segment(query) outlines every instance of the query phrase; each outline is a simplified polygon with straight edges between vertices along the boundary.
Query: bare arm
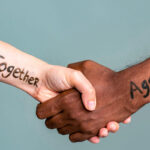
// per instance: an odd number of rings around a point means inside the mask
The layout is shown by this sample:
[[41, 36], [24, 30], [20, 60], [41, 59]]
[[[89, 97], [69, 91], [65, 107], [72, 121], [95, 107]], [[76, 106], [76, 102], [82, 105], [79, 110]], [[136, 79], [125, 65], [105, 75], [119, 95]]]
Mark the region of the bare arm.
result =
[[[70, 134], [70, 140], [74, 142], [86, 140], [94, 136], [98, 136], [99, 129], [105, 127], [108, 122], [113, 121], [121, 122], [132, 114], [139, 110], [142, 106], [150, 102], [149, 90], [150, 84], [150, 70], [149, 72], [150, 64], [150, 59], [129, 68], [119, 72], [115, 72], [108, 68], [96, 63], [92, 61], [86, 61], [75, 63], [68, 66], [70, 67], [79, 70], [86, 76], [88, 80], [92, 83], [96, 90], [97, 102], [97, 106], [95, 111], [91, 112], [84, 110], [82, 105], [80, 101], [80, 96], [78, 92], [74, 90], [67, 91], [45, 103], [38, 105], [37, 110], [37, 114], [39, 118], [46, 118], [46, 124], [48, 128], [57, 128], [59, 118], [60, 122], [64, 125], [60, 128], [58, 128], [59, 133], [64, 134]], [[57, 101], [57, 112], [52, 112], [51, 110], [55, 109], [56, 106], [52, 103]], [[70, 104], [70, 99], [72, 100]]]

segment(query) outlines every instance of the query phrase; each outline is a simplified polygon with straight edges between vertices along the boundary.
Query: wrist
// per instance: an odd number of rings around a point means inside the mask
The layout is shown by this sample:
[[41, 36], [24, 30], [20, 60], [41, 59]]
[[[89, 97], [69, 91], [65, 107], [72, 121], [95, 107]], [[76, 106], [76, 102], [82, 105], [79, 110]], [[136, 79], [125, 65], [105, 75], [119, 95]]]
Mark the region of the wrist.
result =
[[31, 55], [27, 54], [8, 44], [3, 42], [0, 42], [0, 82], [3, 82], [16, 87], [24, 91], [34, 97], [36, 97], [37, 92], [41, 86], [43, 82], [44, 75], [46, 71], [46, 69], [50, 67], [50, 65], [49, 65], [43, 61]]
[[[50, 65], [45, 62], [38, 59], [30, 55], [26, 55], [20, 55], [20, 57], [19, 57], [15, 60], [22, 63], [11, 62], [7, 57], [3, 59], [1, 59], [0, 66], [0, 82], [3, 82], [16, 87], [24, 91], [33, 97], [35, 97], [43, 81], [44, 75], [46, 71], [47, 68], [50, 68]], [[21, 60], [22, 58], [22, 62]]]
[[[48, 64], [44, 62], [44, 63], [41, 64], [40, 67], [36, 68], [36, 72], [37, 76], [38, 80], [37, 78], [38, 83], [37, 85], [32, 87], [30, 85], [30, 88], [28, 88], [28, 85], [26, 85], [26, 87], [24, 91], [28, 93], [30, 95], [37, 100], [41, 102], [43, 101], [41, 97], [40, 99], [40, 92], [43, 87], [45, 87], [46, 79], [46, 75], [48, 71], [49, 70], [54, 66], [49, 64]], [[33, 89], [31, 90], [30, 90], [31, 88]]]
[[[140, 64], [126, 69], [117, 73], [117, 77], [116, 75], [119, 84], [118, 87], [119, 88], [121, 92], [120, 95], [124, 95], [125, 103], [125, 109], [129, 110], [131, 113], [131, 114], [135, 112], [141, 108], [144, 105], [148, 103], [149, 103], [149, 98], [148, 94], [147, 97], [144, 97], [146, 92], [145, 90], [146, 86], [148, 86], [148, 81], [144, 80], [149, 77], [147, 76], [148, 72], [144, 72], [140, 69], [144, 67], [142, 67], [142, 64]], [[143, 83], [145, 88], [143, 90]], [[150, 87], [146, 87], [148, 88]]]

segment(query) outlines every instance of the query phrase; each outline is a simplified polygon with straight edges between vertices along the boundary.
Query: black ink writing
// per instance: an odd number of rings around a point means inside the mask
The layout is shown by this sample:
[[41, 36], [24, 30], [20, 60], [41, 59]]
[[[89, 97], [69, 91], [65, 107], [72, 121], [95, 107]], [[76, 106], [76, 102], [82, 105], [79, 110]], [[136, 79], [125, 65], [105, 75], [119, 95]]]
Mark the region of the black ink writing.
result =
[[136, 98], [135, 97], [135, 93], [137, 93], [137, 92], [143, 95], [144, 98], [147, 98], [149, 96], [150, 92], [150, 84], [149, 86], [150, 82], [150, 77], [147, 82], [147, 80], [143, 80], [141, 84], [141, 87], [137, 86], [132, 80], [130, 83], [130, 94], [132, 99]]
[[134, 92], [136, 91], [140, 91], [138, 92], [142, 94], [143, 93], [140, 89], [135, 83], [131, 81], [130, 84], [130, 90], [131, 98], [134, 99]]
[[4, 59], [5, 57], [1, 55], [0, 54], [0, 58]]
[[[19, 68], [15, 68], [15, 66], [11, 65], [8, 66], [7, 62], [3, 62], [1, 63], [0, 64], [0, 71], [1, 75], [3, 78], [7, 78], [11, 76], [14, 78], [21, 80], [31, 85], [38, 87], [39, 78], [35, 77], [29, 75], [29, 71], [24, 71], [24, 69]], [[3, 58], [4, 60], [4, 57], [0, 55], [0, 58]]]

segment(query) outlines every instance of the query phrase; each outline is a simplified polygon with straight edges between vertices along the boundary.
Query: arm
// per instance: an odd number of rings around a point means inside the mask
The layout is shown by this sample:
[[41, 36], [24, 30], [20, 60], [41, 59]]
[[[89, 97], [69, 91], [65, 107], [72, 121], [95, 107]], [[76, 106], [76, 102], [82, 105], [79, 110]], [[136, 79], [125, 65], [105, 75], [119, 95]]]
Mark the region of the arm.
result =
[[35, 96], [37, 90], [41, 83], [41, 78], [42, 74], [41, 73], [43, 72], [47, 65], [46, 63], [30, 55], [25, 53], [6, 43], [2, 42], [0, 42], [0, 81], [11, 85], [21, 89], [33, 96]]
[[[149, 87], [150, 83], [149, 81], [150, 73], [149, 69], [150, 65], [150, 61], [149, 59], [139, 64], [119, 72], [115, 72], [112, 70], [96, 63], [92, 61], [86, 61], [73, 64], [69, 65], [69, 67], [79, 70], [86, 76], [88, 80], [92, 83], [96, 90], [97, 102], [97, 106], [95, 111], [91, 112], [86, 111], [83, 107], [80, 101], [80, 96], [78, 92], [74, 90], [69, 90], [56, 97], [52, 100], [37, 106], [37, 114], [39, 118], [53, 117], [46, 120], [46, 124], [48, 128], [57, 128], [58, 117], [60, 119], [59, 123], [62, 123], [64, 126], [58, 129], [60, 134], [70, 134], [70, 140], [74, 142], [87, 140], [93, 136], [98, 135], [99, 129], [105, 127], [108, 122], [114, 120], [118, 122], [122, 121], [129, 116], [134, 113], [150, 101], [149, 92]], [[57, 101], [57, 109], [56, 113], [52, 112], [52, 107], [54, 110], [56, 106], [52, 104], [54, 100]], [[77, 109], [72, 109], [72, 107], [75, 108]], [[71, 102], [69, 101], [71, 98]], [[51, 105], [48, 104], [51, 103]]]
[[10, 45], [1, 41], [0, 42], [0, 82], [3, 82], [9, 84], [18, 88], [26, 92], [39, 101], [42, 102], [57, 95], [61, 92], [74, 87], [79, 90], [82, 94], [83, 103], [84, 103], [86, 108], [90, 110], [96, 109], [95, 108], [96, 103], [95, 90], [89, 81], [85, 78], [81, 72], [70, 69], [64, 67], [51, 65], [30, 55], [25, 53]]
[[[9, 84], [18, 88], [26, 92], [36, 99], [37, 100], [41, 102], [43, 102], [59, 94], [59, 92], [75, 87], [79, 91], [82, 93], [82, 99], [84, 104], [87, 109], [92, 110], [95, 108], [96, 102], [95, 94], [95, 90], [89, 81], [85, 78], [81, 72], [70, 69], [64, 68], [66, 67], [56, 66], [50, 65], [30, 55], [25, 53], [10, 45], [1, 41], [0, 42], [0, 82], [3, 82]], [[116, 131], [118, 127], [117, 123], [114, 124], [117, 126], [116, 129], [112, 129], [112, 131]], [[104, 132], [108, 132], [107, 128]], [[92, 142], [96, 141], [93, 138]], [[101, 135], [105, 135], [103, 133], [103, 131]], [[108, 128], [110, 131], [111, 129]], [[109, 123], [112, 124], [114, 123]]]
[[[150, 102], [150, 95], [149, 97], [150, 91], [150, 69], [149, 71], [150, 63], [150, 59], [148, 59], [143, 62], [139, 64], [133, 66], [129, 68], [124, 70], [117, 73], [119, 78], [120, 78], [120, 85], [121, 87], [121, 82], [124, 81], [123, 84], [124, 89], [121, 90], [127, 90], [128, 92], [128, 101], [127, 105], [129, 109], [131, 112], [135, 112], [144, 105]], [[116, 80], [117, 82], [117, 79]]]

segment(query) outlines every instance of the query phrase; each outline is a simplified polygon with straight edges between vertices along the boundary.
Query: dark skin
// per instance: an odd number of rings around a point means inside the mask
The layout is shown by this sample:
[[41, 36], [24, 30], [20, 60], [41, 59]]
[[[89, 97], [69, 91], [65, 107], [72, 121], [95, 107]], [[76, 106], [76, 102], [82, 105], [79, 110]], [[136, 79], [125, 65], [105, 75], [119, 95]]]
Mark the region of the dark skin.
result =
[[[150, 67], [150, 61], [148, 60], [136, 66], [132, 67], [120, 72], [115, 72], [110, 69], [103, 66], [92, 61], [85, 61], [69, 65], [68, 67], [81, 71], [87, 78], [92, 84], [95, 87], [97, 99], [97, 103], [96, 110], [91, 112], [86, 110], [83, 105], [81, 101], [81, 96], [79, 92], [74, 89], [69, 90], [60, 94], [56, 97], [42, 104], [39, 104], [37, 108], [37, 116], [41, 119], [46, 119], [46, 126], [51, 129], [57, 128], [58, 132], [63, 135], [68, 134], [71, 141], [74, 142], [80, 142], [88, 139], [94, 136], [98, 135], [99, 129], [105, 127], [108, 122], [113, 121], [121, 122], [134, 113], [141, 107], [149, 102], [149, 97], [147, 93], [145, 97], [145, 94], [148, 90], [144, 80], [144, 86], [142, 78], [147, 78], [150, 74], [148, 70], [145, 76], [145, 71], [144, 67]], [[140, 91], [135, 87], [141, 88], [142, 92], [138, 92]], [[136, 86], [130, 84], [133, 82]], [[138, 72], [144, 72], [142, 74]]]

